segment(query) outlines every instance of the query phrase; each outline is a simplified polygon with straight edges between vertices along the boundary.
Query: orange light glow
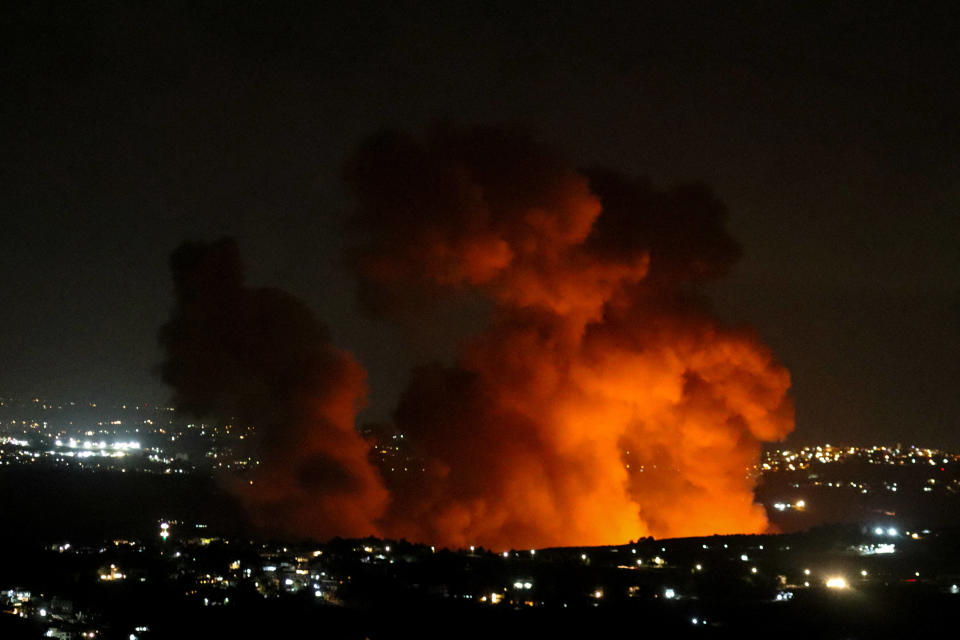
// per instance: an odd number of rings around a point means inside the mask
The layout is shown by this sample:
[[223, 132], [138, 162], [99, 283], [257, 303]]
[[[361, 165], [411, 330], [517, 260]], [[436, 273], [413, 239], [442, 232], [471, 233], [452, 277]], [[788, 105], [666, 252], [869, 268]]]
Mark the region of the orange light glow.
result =
[[689, 284], [723, 273], [738, 253], [722, 225], [723, 206], [699, 186], [660, 192], [644, 182], [609, 175], [587, 176], [569, 168], [542, 145], [504, 131], [441, 129], [420, 141], [401, 136], [376, 141], [356, 158], [348, 175], [359, 201], [356, 220], [370, 232], [357, 266], [371, 289], [396, 300], [396, 293], [421, 288], [433, 294], [467, 289], [488, 299], [494, 307], [488, 325], [462, 347], [456, 366], [418, 369], [397, 410], [397, 425], [427, 457], [427, 489], [394, 494], [385, 523], [392, 535], [464, 547], [473, 542], [495, 548], [614, 544], [647, 535], [672, 536], [762, 532], [768, 528], [764, 509], [755, 503], [749, 469], [757, 462], [762, 442], [780, 439], [793, 429], [789, 374], [750, 331], [725, 328], [683, 292]]

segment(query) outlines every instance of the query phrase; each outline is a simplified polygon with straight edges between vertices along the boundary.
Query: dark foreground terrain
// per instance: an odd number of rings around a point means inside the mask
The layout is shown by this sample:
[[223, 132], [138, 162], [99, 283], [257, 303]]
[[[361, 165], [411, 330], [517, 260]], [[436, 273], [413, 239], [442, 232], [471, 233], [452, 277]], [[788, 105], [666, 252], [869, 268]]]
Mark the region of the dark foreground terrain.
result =
[[[38, 468], [10, 468], [0, 471], [0, 638], [310, 638], [630, 638], [634, 637], [903, 638], [932, 634], [953, 638], [960, 627], [960, 531], [953, 492], [910, 491], [911, 477], [897, 477], [899, 492], [865, 493], [817, 484], [798, 474], [766, 480], [758, 495], [769, 501], [805, 499], [806, 509], [772, 513], [782, 530], [805, 529], [780, 535], [724, 536], [664, 540], [642, 539], [619, 546], [527, 550], [437, 549], [400, 540], [268, 541], [250, 530], [238, 505], [210, 477], [78, 472]], [[814, 520], [833, 512], [841, 524], [820, 525]]]

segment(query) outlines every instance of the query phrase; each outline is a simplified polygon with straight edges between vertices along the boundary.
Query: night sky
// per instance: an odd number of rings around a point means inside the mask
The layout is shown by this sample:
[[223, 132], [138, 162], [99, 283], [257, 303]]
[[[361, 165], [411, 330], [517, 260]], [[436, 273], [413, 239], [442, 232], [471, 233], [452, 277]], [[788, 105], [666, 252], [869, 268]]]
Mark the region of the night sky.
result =
[[460, 5], [289, 3], [160, 3], [152, 9], [129, 3], [31, 3], [5, 9], [0, 25], [0, 270], [4, 305], [0, 317], [0, 393], [109, 400], [163, 400], [168, 394], [154, 370], [161, 357], [155, 337], [173, 302], [167, 258], [181, 241], [236, 236], [253, 283], [282, 287], [303, 298], [328, 323], [335, 343], [354, 352], [370, 374], [370, 420], [389, 416], [414, 364], [452, 355], [454, 342], [476, 324], [474, 308], [447, 308], [438, 327], [389, 322], [359, 312], [354, 279], [344, 264], [345, 218], [352, 205], [341, 176], [343, 163], [368, 136], [387, 127], [416, 133], [432, 122], [522, 124], [582, 168], [601, 166], [651, 178], [657, 185], [703, 180], [727, 203], [730, 230], [744, 251], [733, 275], [709, 289], [716, 312], [728, 321], [751, 323], [793, 374], [798, 427], [788, 442], [894, 442], [960, 448], [960, 210], [960, 11], [951, 3], [829, 3], [509, 3], [470, 9]]

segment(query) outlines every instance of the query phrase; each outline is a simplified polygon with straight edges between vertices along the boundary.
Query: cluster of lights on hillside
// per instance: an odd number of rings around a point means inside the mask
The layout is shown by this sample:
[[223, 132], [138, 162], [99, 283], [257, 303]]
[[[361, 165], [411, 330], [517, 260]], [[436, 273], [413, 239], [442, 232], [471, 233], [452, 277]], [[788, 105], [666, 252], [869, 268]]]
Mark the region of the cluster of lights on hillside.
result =
[[903, 448], [878, 445], [870, 447], [838, 447], [828, 444], [804, 447], [794, 450], [773, 450], [765, 452], [762, 460], [758, 466], [758, 472], [796, 471], [809, 469], [813, 463], [825, 464], [838, 463], [853, 460], [860, 460], [873, 464], [884, 464], [902, 466], [909, 464], [923, 464], [934, 466], [960, 462], [960, 454], [948, 453], [937, 449], [912, 446]]

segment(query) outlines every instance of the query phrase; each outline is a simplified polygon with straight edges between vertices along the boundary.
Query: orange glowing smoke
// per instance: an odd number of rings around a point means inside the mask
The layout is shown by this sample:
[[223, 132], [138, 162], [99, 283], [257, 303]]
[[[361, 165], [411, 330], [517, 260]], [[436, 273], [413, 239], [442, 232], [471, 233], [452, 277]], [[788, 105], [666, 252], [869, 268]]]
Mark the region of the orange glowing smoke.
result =
[[160, 337], [167, 353], [162, 375], [175, 388], [178, 407], [198, 415], [235, 419], [257, 426], [256, 447], [262, 463], [238, 492], [256, 521], [269, 530], [317, 537], [382, 535], [456, 547], [514, 548], [622, 543], [634, 538], [763, 531], [767, 525], [764, 509], [754, 503], [749, 468], [756, 462], [762, 442], [781, 439], [794, 427], [788, 373], [749, 330], [725, 327], [713, 319], [695, 293], [699, 283], [725, 275], [740, 253], [724, 227], [725, 209], [705, 187], [693, 185], [664, 190], [610, 172], [572, 170], [554, 152], [519, 132], [499, 128], [467, 129], [436, 128], [421, 139], [389, 133], [372, 138], [347, 164], [346, 176], [358, 203], [352, 221], [360, 239], [349, 255], [360, 277], [362, 301], [383, 312], [402, 307], [429, 322], [434, 297], [461, 295], [486, 298], [491, 305], [485, 328], [462, 345], [454, 365], [430, 364], [415, 369], [394, 415], [395, 424], [424, 458], [424, 473], [395, 474], [387, 487], [368, 460], [368, 444], [354, 431], [356, 416], [366, 396], [365, 372], [350, 355], [334, 347], [307, 306], [279, 290], [246, 286], [234, 243], [184, 244], [171, 259], [178, 302]]
[[386, 307], [458, 292], [486, 295], [494, 304], [488, 326], [464, 346], [454, 366], [429, 365], [416, 370], [396, 412], [396, 425], [417, 445], [428, 464], [425, 481], [395, 486], [381, 528], [390, 535], [454, 546], [479, 544], [495, 548], [619, 543], [645, 535], [674, 536], [763, 531], [767, 524], [763, 508], [754, 504], [748, 469], [757, 460], [762, 442], [783, 438], [793, 427], [788, 373], [749, 331], [721, 327], [689, 291], [699, 282], [725, 274], [740, 252], [723, 227], [724, 208], [704, 187], [690, 186], [664, 191], [606, 172], [580, 173], [569, 168], [551, 151], [520, 133], [501, 129], [435, 129], [421, 140], [388, 133], [372, 139], [348, 164], [347, 175], [358, 201], [354, 222], [365, 238], [354, 254], [366, 301]]

